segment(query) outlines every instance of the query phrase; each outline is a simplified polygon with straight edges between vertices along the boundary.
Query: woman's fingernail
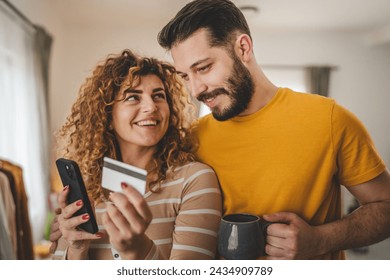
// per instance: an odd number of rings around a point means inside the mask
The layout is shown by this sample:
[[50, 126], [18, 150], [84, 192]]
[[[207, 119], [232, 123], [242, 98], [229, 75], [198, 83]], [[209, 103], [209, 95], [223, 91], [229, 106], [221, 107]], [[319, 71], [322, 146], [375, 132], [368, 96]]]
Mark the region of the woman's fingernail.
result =
[[88, 220], [89, 218], [89, 214], [85, 214], [83, 215], [82, 216], [83, 221], [84, 220]]
[[83, 205], [83, 201], [82, 200], [78, 200], [76, 203], [76, 206], [82, 206]]
[[67, 185], [63, 187], [63, 191], [67, 191], [69, 188], [69, 186]]
[[96, 232], [96, 237], [100, 238], [104, 236], [104, 233], [98, 232], [97, 234]]
[[122, 189], [124, 189], [128, 187], [126, 183], [122, 182], [121, 185]]

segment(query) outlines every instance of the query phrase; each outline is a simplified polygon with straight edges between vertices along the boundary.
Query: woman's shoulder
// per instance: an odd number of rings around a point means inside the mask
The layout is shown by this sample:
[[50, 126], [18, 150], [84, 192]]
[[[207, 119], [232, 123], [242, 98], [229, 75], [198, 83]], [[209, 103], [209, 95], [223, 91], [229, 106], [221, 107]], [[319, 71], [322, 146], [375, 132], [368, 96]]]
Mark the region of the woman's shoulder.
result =
[[213, 173], [215, 174], [214, 170], [208, 165], [198, 161], [194, 161], [182, 165], [174, 169], [174, 172], [177, 173], [186, 174], [187, 177], [190, 176], [195, 173], [202, 172]]
[[214, 188], [219, 189], [219, 185], [217, 177], [215, 172], [209, 165], [196, 161], [194, 161], [183, 165], [175, 169], [172, 175], [175, 179], [181, 178], [183, 186], [183, 191], [195, 190], [199, 189], [208, 188]]

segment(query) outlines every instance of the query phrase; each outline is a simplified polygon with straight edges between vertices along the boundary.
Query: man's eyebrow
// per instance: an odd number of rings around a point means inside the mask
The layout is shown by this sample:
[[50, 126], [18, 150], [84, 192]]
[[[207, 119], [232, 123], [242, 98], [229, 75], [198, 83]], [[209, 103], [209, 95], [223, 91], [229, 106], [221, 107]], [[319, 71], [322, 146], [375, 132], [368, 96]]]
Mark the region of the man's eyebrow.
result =
[[204, 58], [206, 59], [202, 59], [197, 61], [190, 66], [191, 70], [192, 69], [196, 67], [200, 64], [205, 62], [211, 58]]
[[[207, 57], [209, 58], [202, 59], [197, 61], [190, 66], [190, 69], [194, 69], [195, 68], [200, 64], [205, 62], [209, 60], [211, 58]], [[180, 71], [176, 70], [176, 73], [179, 75], [185, 75], [185, 73]]]

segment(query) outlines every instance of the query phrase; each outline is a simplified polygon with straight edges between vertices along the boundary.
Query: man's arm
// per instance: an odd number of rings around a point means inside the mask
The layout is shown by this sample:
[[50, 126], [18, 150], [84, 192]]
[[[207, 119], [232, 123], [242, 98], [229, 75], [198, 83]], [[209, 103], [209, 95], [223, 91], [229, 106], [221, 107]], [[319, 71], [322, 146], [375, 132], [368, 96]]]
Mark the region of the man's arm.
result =
[[369, 245], [381, 241], [390, 236], [390, 175], [387, 169], [382, 174], [369, 181], [359, 185], [348, 187], [347, 188], [356, 199], [360, 202], [361, 206], [356, 210], [342, 219], [338, 221], [320, 226], [323, 246], [322, 251], [327, 252], [342, 249], [347, 249]]
[[359, 185], [353, 186], [347, 188], [356, 198], [360, 202], [361, 206], [352, 213], [339, 220], [326, 224], [318, 226], [310, 226], [296, 214], [288, 212], [282, 212], [263, 216], [266, 220], [274, 222], [282, 222], [286, 224], [274, 224], [268, 227], [268, 233], [266, 251], [270, 259], [306, 259], [338, 250], [360, 247], [376, 243], [390, 236], [390, 175], [388, 169], [374, 179]]

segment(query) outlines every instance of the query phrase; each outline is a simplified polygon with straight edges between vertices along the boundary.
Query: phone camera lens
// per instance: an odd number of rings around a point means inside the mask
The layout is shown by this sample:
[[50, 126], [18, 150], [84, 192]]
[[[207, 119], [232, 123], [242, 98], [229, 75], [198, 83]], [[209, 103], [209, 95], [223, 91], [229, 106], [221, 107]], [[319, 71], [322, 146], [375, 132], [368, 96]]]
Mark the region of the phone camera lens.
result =
[[72, 178], [73, 176], [73, 174], [71, 173], [73, 173], [70, 166], [69, 165], [65, 165], [65, 168], [69, 177]]

